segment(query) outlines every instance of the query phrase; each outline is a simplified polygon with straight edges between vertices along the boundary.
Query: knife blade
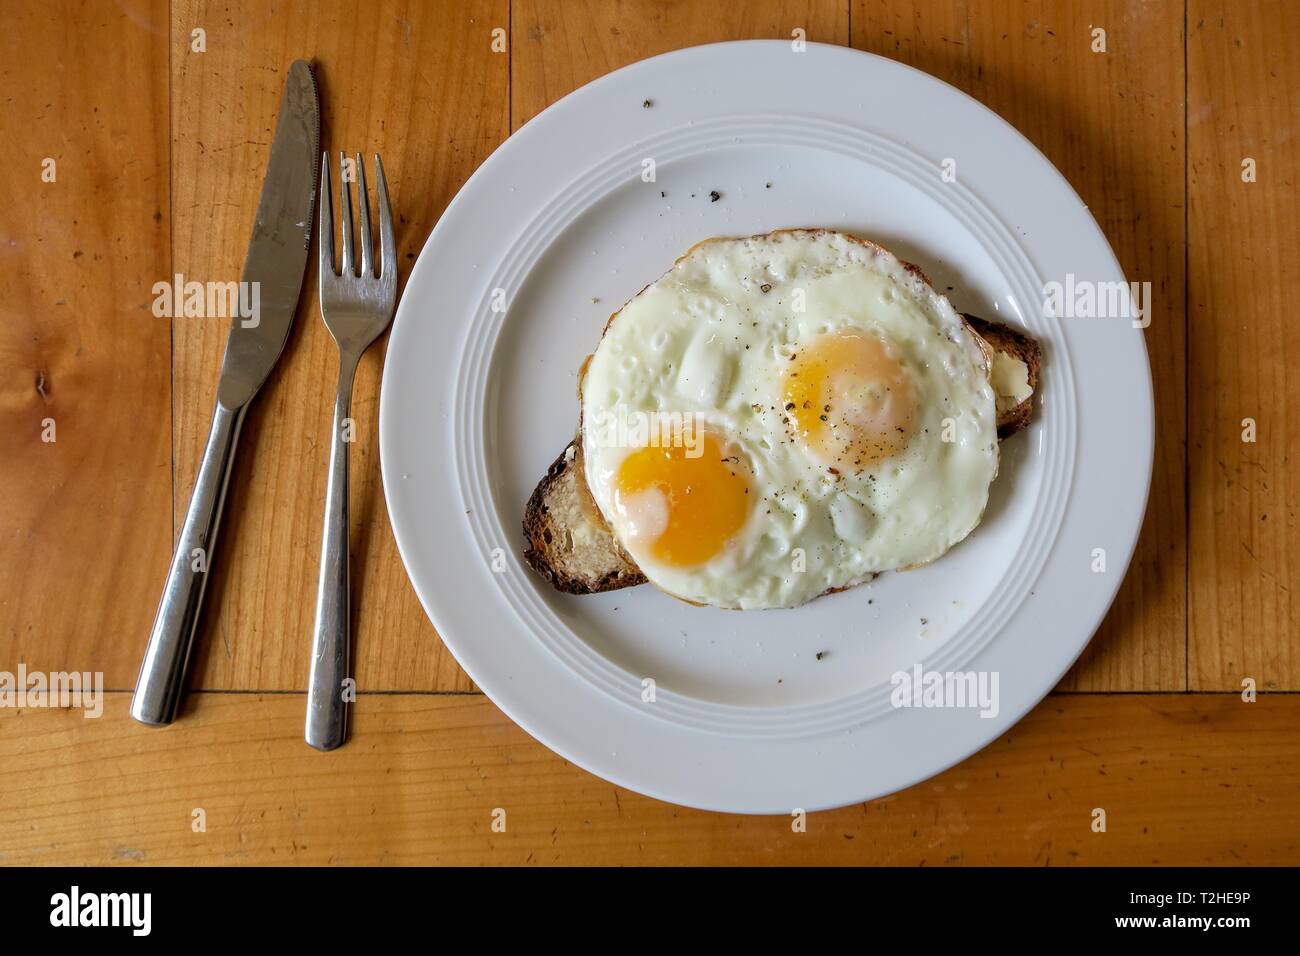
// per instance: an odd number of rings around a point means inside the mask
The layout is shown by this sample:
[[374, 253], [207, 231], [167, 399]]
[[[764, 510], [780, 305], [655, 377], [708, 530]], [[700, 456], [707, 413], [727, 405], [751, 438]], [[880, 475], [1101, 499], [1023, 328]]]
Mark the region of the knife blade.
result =
[[249, 404], [265, 381], [282, 352], [297, 309], [309, 251], [315, 199], [320, 120], [317, 86], [309, 64], [299, 59], [289, 69], [242, 276], [240, 301], [253, 304], [247, 315], [242, 308], [231, 318], [212, 425], [190, 502], [148, 642], [131, 707], [131, 716], [144, 724], [165, 725], [174, 721], [194, 640], [238, 437]]
[[290, 67], [241, 281], [258, 290], [259, 313], [251, 320], [240, 315], [232, 318], [218, 391], [219, 403], [235, 409], [250, 401], [272, 370], [283, 348], [297, 308], [310, 245], [316, 189], [317, 159], [319, 152], [319, 110], [316, 83], [308, 63], [298, 60]]

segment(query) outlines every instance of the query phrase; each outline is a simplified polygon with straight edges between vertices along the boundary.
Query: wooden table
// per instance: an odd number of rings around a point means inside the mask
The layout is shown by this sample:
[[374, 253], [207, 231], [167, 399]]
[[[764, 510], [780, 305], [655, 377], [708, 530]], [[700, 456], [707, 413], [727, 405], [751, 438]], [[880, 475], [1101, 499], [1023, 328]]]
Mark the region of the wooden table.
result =
[[[0, 244], [0, 670], [101, 670], [110, 693], [101, 720], [61, 709], [0, 709], [0, 862], [17, 863], [1187, 863], [1300, 863], [1300, 607], [1290, 593], [1300, 565], [1300, 471], [1288, 462], [1300, 442], [1300, 354], [1295, 333], [1300, 7], [1291, 2], [879, 2], [864, 0], [579, 3], [556, 0], [376, 3], [10, 0], [0, 38], [0, 131], [6, 150]], [[155, 318], [152, 285], [176, 274], [219, 281], [238, 277], [286, 67], [297, 56], [318, 62], [328, 146], [382, 151], [393, 189], [404, 270], [465, 178], [514, 130], [571, 89], [623, 65], [672, 48], [733, 38], [788, 37], [800, 27], [811, 40], [850, 45], [910, 63], [967, 91], [1018, 126], [1061, 169], [1099, 220], [1130, 279], [1152, 282], [1155, 312], [1147, 336], [1156, 389], [1157, 449], [1150, 503], [1136, 560], [1104, 626], [1060, 688], [1006, 736], [953, 770], [887, 799], [812, 816], [801, 834], [784, 817], [745, 818], [684, 810], [611, 787], [539, 746], [474, 689], [424, 617], [395, 549], [381, 490], [376, 429], [382, 347], [365, 356], [356, 389], [352, 495], [357, 701], [352, 743], [330, 756], [309, 751], [301, 737], [335, 363], [311, 280], [285, 355], [248, 418], [182, 721], [150, 730], [127, 719], [128, 698], [208, 425], [225, 330], [221, 320]], [[1090, 828], [1096, 807], [1107, 811], [1106, 833]], [[493, 832], [493, 809], [507, 810], [506, 832]], [[1258, 701], [1242, 701], [1244, 679], [1256, 681]], [[493, 51], [493, 30], [509, 35], [508, 51]], [[1093, 52], [1095, 27], [1105, 29], [1106, 53]]]

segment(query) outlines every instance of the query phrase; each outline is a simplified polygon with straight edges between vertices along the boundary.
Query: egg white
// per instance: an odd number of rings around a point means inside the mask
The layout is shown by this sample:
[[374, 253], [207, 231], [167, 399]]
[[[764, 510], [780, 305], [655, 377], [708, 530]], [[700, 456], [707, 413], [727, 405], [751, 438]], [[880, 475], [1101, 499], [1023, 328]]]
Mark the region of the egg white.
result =
[[[581, 385], [586, 479], [603, 517], [650, 581], [669, 593], [689, 601], [731, 608], [790, 607], [869, 579], [877, 573], [931, 562], [964, 538], [979, 524], [998, 465], [995, 394], [990, 384], [990, 359], [946, 299], [887, 250], [844, 234], [823, 230], [788, 230], [750, 238], [711, 240], [699, 244], [617, 313], [587, 366]], [[610, 431], [609, 422], [637, 417], [628, 413], [693, 415], [731, 438], [756, 495], [748, 521], [723, 552], [696, 567], [672, 567], [656, 561], [643, 543], [631, 542], [613, 500], [612, 478], [631, 449]], [[914, 383], [913, 433], [904, 451], [860, 474], [834, 474], [791, 436], [782, 402], [782, 381], [794, 355], [819, 335], [848, 329], [883, 338]]]

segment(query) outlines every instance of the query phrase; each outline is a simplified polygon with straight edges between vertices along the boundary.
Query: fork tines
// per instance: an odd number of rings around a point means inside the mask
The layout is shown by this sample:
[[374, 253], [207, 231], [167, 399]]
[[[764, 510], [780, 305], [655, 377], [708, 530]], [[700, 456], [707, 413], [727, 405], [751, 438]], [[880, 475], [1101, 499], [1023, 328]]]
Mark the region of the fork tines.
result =
[[[379, 270], [376, 275], [372, 240], [368, 190], [364, 162], [360, 152], [352, 162], [341, 150], [339, 154], [340, 180], [341, 260], [346, 269], [342, 273], [334, 255], [332, 202], [328, 152], [322, 154], [320, 185], [320, 234], [319, 238], [320, 272], [323, 282], [327, 276], [377, 279], [383, 282], [393, 282], [396, 274], [396, 258], [394, 234], [387, 185], [382, 162], [378, 153], [374, 157], [378, 190], [377, 203], [380, 252]], [[358, 235], [355, 242], [360, 250], [360, 266], [356, 263], [349, 182], [353, 177], [357, 181], [359, 213]]]

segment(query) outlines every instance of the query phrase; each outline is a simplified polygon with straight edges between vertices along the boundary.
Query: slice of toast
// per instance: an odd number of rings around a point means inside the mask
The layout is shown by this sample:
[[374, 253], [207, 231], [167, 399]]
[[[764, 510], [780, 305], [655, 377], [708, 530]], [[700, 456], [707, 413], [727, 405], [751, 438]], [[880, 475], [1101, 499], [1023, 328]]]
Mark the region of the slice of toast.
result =
[[[615, 590], [644, 583], [647, 579], [611, 533], [587, 487], [580, 433], [552, 464], [532, 494], [524, 510], [523, 529], [529, 544], [524, 556], [529, 565], [560, 591], [573, 594], [587, 594]], [[970, 327], [993, 353], [1007, 356], [1025, 364], [1030, 395], [1018, 403], [1005, 407], [999, 401], [998, 434], [1002, 440], [1025, 428], [1030, 421], [1041, 361], [1040, 347], [1033, 338], [1013, 328], [969, 315], [964, 316]]]
[[967, 325], [996, 355], [1006, 356], [1023, 364], [1026, 370], [1026, 379], [1029, 395], [1017, 403], [1004, 403], [1002, 394], [998, 396], [998, 437], [1003, 440], [1028, 426], [1032, 414], [1033, 396], [1037, 393], [1039, 372], [1041, 364], [1041, 349], [1037, 341], [1025, 333], [1006, 325], [986, 320], [970, 314], [962, 313]]
[[642, 584], [647, 579], [619, 544], [602, 517], [586, 483], [580, 433], [548, 469], [526, 504], [523, 525], [529, 546], [524, 556], [529, 565], [560, 591], [575, 594], [597, 593]]

